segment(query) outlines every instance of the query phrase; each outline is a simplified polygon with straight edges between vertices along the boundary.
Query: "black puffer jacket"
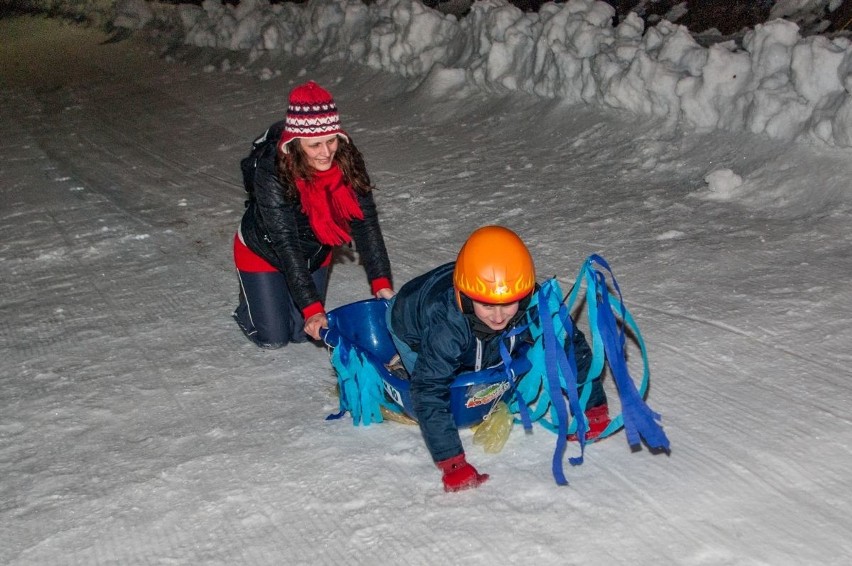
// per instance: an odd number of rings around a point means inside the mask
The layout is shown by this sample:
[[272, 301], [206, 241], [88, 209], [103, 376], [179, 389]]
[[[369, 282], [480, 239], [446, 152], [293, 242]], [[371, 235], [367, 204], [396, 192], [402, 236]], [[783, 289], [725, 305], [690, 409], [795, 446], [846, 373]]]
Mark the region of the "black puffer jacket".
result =
[[[301, 309], [322, 300], [310, 274], [320, 267], [332, 249], [318, 241], [298, 200], [287, 198], [276, 174], [277, 145], [270, 144], [258, 160], [254, 181], [254, 191], [242, 219], [240, 229], [247, 247], [277, 268], [285, 275], [289, 289], [297, 306]], [[379, 224], [377, 211], [372, 194], [356, 196], [365, 219], [351, 221], [351, 234], [369, 281], [384, 278], [391, 279], [390, 263]]]

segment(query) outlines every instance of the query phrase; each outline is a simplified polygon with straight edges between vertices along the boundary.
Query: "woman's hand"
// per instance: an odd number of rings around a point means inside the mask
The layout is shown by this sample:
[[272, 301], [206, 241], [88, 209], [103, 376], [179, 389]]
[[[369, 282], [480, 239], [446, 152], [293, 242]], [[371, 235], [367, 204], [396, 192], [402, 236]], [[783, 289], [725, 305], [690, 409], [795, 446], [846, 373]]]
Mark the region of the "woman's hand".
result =
[[320, 328], [328, 328], [328, 320], [325, 313], [317, 313], [308, 318], [305, 322], [304, 329], [305, 333], [315, 340], [320, 340]]
[[392, 298], [396, 294], [393, 290], [389, 288], [385, 288], [380, 290], [376, 293], [376, 298], [388, 300]]

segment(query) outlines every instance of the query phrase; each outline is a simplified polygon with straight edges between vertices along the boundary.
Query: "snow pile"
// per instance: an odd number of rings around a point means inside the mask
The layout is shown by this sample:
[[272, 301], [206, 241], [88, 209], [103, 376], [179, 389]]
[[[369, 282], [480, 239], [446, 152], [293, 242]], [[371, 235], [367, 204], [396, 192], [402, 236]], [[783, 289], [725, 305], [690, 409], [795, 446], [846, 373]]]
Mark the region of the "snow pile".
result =
[[[582, 0], [546, 4], [536, 13], [526, 13], [503, 0], [474, 1], [470, 13], [462, 20], [427, 7], [415, 0], [379, 0], [368, 5], [359, 0], [312, 0], [305, 4], [286, 3], [271, 5], [264, 0], [242, 0], [238, 6], [224, 5], [217, 0], [205, 0], [201, 6], [148, 3], [137, 0], [118, 0], [114, 25], [138, 29], [155, 24], [158, 29], [169, 28], [188, 45], [248, 52], [249, 63], [263, 56], [285, 55], [352, 62], [407, 77], [422, 78], [449, 70], [453, 77], [463, 70], [466, 81], [488, 91], [520, 91], [572, 103], [592, 104], [662, 118], [669, 124], [704, 130], [748, 131], [782, 140], [817, 140], [840, 147], [852, 147], [852, 43], [848, 38], [801, 37], [797, 24], [777, 18], [746, 33], [741, 48], [731, 40], [706, 47], [699, 45], [686, 28], [664, 20], [649, 29], [634, 12], [613, 28], [614, 9], [605, 2]], [[786, 1], [776, 13], [804, 9], [799, 4]], [[260, 75], [273, 76], [267, 68]]]
[[704, 197], [709, 199], [726, 200], [733, 198], [737, 195], [737, 190], [743, 185], [743, 181], [742, 177], [733, 172], [731, 169], [717, 169], [705, 176], [705, 180], [708, 184], [710, 195]]

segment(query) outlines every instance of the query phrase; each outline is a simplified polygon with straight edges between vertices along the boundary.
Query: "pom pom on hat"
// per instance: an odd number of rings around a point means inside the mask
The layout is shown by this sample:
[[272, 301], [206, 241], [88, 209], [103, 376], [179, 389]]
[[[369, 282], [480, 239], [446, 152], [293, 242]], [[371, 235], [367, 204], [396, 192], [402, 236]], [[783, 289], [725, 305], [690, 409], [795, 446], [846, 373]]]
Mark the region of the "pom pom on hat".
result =
[[310, 81], [294, 88], [290, 94], [285, 120], [285, 126], [279, 145], [286, 154], [289, 150], [288, 144], [294, 139], [322, 137], [334, 134], [340, 135], [348, 140], [340, 125], [340, 120], [336, 105], [330, 93], [313, 81]]

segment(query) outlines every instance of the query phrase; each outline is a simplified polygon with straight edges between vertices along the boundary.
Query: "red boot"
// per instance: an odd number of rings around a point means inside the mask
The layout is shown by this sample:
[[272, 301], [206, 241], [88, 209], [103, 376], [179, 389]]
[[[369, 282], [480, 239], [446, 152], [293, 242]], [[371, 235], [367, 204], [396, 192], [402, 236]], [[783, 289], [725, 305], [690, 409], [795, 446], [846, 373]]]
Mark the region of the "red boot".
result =
[[[586, 410], [585, 414], [588, 421], [588, 429], [586, 433], [586, 441], [595, 439], [602, 433], [610, 423], [610, 419], [608, 413], [608, 404], [603, 404]], [[576, 433], [568, 434], [568, 441], [577, 441], [578, 437]]]

